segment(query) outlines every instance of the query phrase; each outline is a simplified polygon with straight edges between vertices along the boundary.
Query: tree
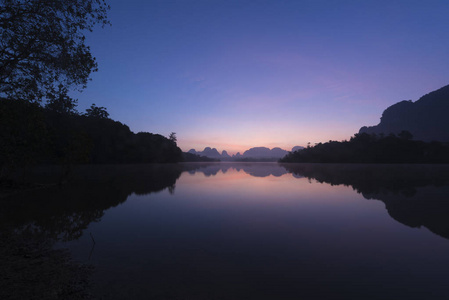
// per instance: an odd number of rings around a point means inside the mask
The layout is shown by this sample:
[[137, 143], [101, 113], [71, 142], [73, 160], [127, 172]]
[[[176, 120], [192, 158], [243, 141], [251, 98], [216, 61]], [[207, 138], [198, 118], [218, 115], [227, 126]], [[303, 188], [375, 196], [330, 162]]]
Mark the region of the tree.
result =
[[0, 181], [3, 179], [8, 179], [11, 174], [18, 168], [26, 167], [38, 161], [40, 156], [46, 152], [48, 133], [46, 126], [42, 107], [35, 103], [20, 101], [4, 100], [0, 102]]
[[76, 88], [83, 89], [86, 85], [92, 72], [97, 71], [97, 64], [88, 47], [85, 43], [85, 31], [92, 31], [96, 24], [109, 24], [107, 17], [107, 11], [109, 7], [104, 0], [2, 0], [0, 7], [0, 99], [25, 100], [31, 102], [40, 102], [51, 94], [56, 98], [59, 84], [66, 89]]
[[176, 144], [177, 140], [176, 134], [175, 132], [171, 132], [169, 136], [169, 140]]
[[398, 135], [398, 137], [403, 138], [401, 139], [409, 140], [413, 139], [413, 135], [408, 131], [405, 130], [401, 131]]
[[46, 109], [56, 112], [66, 114], [77, 114], [76, 108], [77, 104], [77, 100], [72, 98], [67, 94], [68, 92], [67, 88], [62, 85], [59, 85], [58, 90], [53, 93], [49, 93], [47, 97], [49, 98], [48, 102], [45, 106]]
[[98, 107], [94, 104], [92, 104], [90, 108], [86, 110], [85, 116], [89, 117], [100, 118], [108, 118], [109, 114], [106, 109], [105, 107]]

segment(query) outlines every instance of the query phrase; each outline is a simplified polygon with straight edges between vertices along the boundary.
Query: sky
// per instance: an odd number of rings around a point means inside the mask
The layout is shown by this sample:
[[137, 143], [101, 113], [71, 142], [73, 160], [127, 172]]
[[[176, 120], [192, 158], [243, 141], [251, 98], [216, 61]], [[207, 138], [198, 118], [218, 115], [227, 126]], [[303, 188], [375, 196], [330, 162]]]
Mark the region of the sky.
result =
[[293, 1], [209, 0], [156, 1], [148, 0], [109, 0], [110, 7], [109, 16], [112, 26], [98, 27], [91, 33], [87, 33], [87, 42], [99, 65], [99, 71], [92, 74], [92, 79], [84, 91], [73, 95], [78, 101], [78, 111], [84, 111], [93, 103], [107, 108], [111, 118], [128, 125], [133, 132], [144, 131], [168, 136], [171, 132], [176, 132], [179, 147], [184, 151], [194, 148], [199, 151], [209, 146], [233, 154], [256, 146], [279, 147], [288, 150], [297, 145], [303, 146], [331, 140], [345, 140], [357, 133], [360, 127], [378, 124], [382, 113], [387, 107], [402, 100], [417, 100], [422, 96], [449, 83], [449, 0], [391, 1], [297, 0]]

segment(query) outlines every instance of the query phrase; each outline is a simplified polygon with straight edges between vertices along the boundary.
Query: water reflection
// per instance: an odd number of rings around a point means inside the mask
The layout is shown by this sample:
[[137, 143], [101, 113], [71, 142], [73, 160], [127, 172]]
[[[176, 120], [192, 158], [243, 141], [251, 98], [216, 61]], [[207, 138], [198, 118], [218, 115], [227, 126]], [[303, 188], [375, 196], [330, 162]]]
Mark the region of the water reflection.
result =
[[[127, 165], [125, 166], [88, 166], [78, 167], [73, 173], [69, 184], [26, 191], [5, 197], [0, 200], [0, 231], [13, 230], [17, 233], [35, 237], [66, 241], [77, 239], [81, 236], [90, 223], [99, 221], [107, 209], [114, 207], [126, 201], [130, 194], [145, 195], [161, 191], [167, 188], [173, 193], [175, 189], [175, 184], [184, 169], [179, 165], [164, 166], [160, 165]], [[41, 178], [48, 182], [55, 182], [56, 178]]]
[[214, 176], [220, 171], [224, 173], [231, 169], [244, 172], [249, 175], [256, 177], [281, 176], [290, 172], [296, 178], [306, 178], [334, 186], [339, 185], [349, 186], [366, 199], [372, 199], [379, 200], [385, 203], [385, 207], [389, 215], [398, 222], [414, 228], [423, 226], [436, 234], [449, 239], [449, 165], [368, 165], [346, 164], [284, 164], [262, 163], [256, 164], [252, 163], [226, 164], [215, 163], [192, 167], [188, 172], [192, 174], [199, 172], [207, 176]]
[[[449, 210], [447, 200], [449, 181], [449, 166], [379, 166], [255, 163], [197, 163], [193, 164], [129, 166], [87, 166], [76, 169], [70, 184], [16, 194], [0, 200], [0, 229], [47, 238], [52, 241], [63, 240], [77, 260], [87, 260], [96, 266], [95, 282], [98, 294], [105, 299], [190, 299], [311, 299], [386, 299], [427, 299], [429, 289], [439, 296], [446, 296], [448, 242], [426, 231], [413, 230], [392, 220], [378, 201], [366, 201], [360, 196], [383, 201], [390, 217], [411, 227], [423, 226], [448, 239]], [[95, 237], [96, 244], [93, 253], [91, 234]]]
[[188, 164], [188, 163], [183, 165], [185, 169], [191, 174], [202, 173], [206, 176], [215, 176], [219, 172], [225, 173], [229, 170], [235, 170], [239, 172], [241, 171], [249, 175], [256, 177], [267, 177], [271, 175], [277, 177], [281, 176], [289, 172], [284, 168], [275, 163], [206, 163], [200, 164], [196, 163]]
[[183, 172], [192, 174], [200, 173], [207, 177], [214, 176], [220, 173], [225, 174], [230, 170], [256, 177], [263, 178], [271, 176], [280, 177], [289, 173], [298, 179], [305, 178], [334, 186], [339, 185], [350, 186], [367, 199], [375, 199], [384, 202], [389, 215], [394, 219], [410, 227], [424, 227], [441, 236], [449, 239], [449, 166], [441, 165], [369, 165], [327, 164], [292, 164], [260, 163], [188, 163], [173, 165], [86, 166], [77, 168], [72, 176], [70, 184], [24, 192], [0, 199], [0, 230], [10, 229], [31, 235], [66, 241], [78, 239], [91, 222], [98, 222], [106, 210], [125, 202], [131, 194], [146, 195], [167, 189], [173, 195], [176, 191], [176, 183]]
[[375, 199], [384, 202], [389, 215], [394, 219], [410, 227], [424, 227], [441, 236], [449, 239], [449, 166], [445, 165], [365, 165], [333, 164], [282, 164], [288, 172], [333, 185], [341, 185], [350, 186], [367, 199]]

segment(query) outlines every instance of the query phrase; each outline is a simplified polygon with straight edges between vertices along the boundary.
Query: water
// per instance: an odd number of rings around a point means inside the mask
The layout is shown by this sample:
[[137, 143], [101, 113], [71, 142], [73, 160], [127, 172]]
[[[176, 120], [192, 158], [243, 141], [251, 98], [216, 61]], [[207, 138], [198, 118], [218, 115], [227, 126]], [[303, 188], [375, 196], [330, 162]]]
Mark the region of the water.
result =
[[[206, 164], [86, 167], [78, 170], [73, 185], [35, 196], [47, 199], [34, 204], [37, 217], [33, 220], [40, 232], [58, 240], [56, 247], [68, 247], [74, 259], [96, 266], [92, 280], [95, 294], [106, 299], [440, 299], [449, 297], [447, 286], [449, 275], [449, 166], [403, 166], [322, 165], [261, 163], [243, 164]], [[22, 222], [34, 219], [28, 215]]]

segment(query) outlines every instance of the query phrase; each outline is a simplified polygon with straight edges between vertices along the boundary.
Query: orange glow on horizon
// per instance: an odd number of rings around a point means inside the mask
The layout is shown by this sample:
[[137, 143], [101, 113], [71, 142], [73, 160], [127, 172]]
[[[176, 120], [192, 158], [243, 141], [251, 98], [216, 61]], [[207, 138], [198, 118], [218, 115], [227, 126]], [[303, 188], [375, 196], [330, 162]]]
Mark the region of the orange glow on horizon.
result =
[[[340, 136], [336, 134], [332, 136], [325, 134], [308, 135], [301, 138], [297, 138], [292, 134], [291, 139], [285, 138], [271, 138], [253, 137], [241, 142], [227, 142], [222, 139], [200, 139], [178, 138], [178, 145], [185, 153], [191, 149], [195, 149], [198, 153], [202, 151], [207, 147], [214, 148], [221, 154], [224, 149], [230, 156], [238, 153], [243, 154], [245, 151], [255, 147], [265, 147], [271, 149], [278, 147], [287, 151], [291, 151], [293, 147], [298, 146], [307, 147], [308, 143], [313, 146], [317, 143], [324, 143], [330, 140], [338, 141], [347, 140], [352, 136], [340, 134]], [[232, 138], [228, 139], [232, 141]], [[274, 140], [280, 140], [277, 142]]]

